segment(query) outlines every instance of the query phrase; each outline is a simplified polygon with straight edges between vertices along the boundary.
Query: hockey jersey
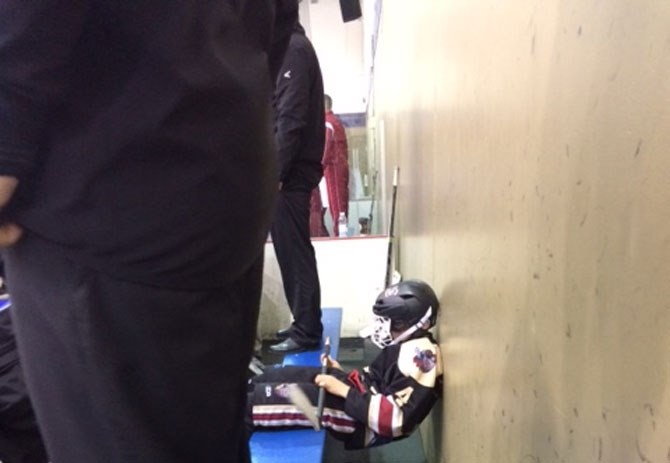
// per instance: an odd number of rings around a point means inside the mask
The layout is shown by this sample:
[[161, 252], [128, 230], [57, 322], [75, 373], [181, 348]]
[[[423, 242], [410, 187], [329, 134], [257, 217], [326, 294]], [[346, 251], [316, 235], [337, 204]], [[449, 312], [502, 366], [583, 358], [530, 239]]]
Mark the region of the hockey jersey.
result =
[[[349, 385], [350, 389], [345, 399], [331, 394], [326, 394], [321, 424], [337, 439], [343, 441], [346, 449], [358, 449], [380, 445], [409, 436], [428, 414], [440, 396], [442, 388], [442, 366], [439, 346], [428, 333], [426, 336], [406, 341], [401, 344], [386, 347], [370, 365], [362, 370], [354, 370], [348, 374], [338, 369], [329, 369], [328, 373]], [[287, 386], [292, 383], [298, 385], [315, 405], [319, 391], [313, 380], [320, 372], [320, 367], [285, 366], [280, 368], [270, 368], [250, 382], [247, 423], [251, 432], [256, 428], [304, 427], [311, 425], [303, 410], [291, 402]]]
[[429, 413], [441, 394], [443, 369], [439, 347], [432, 336], [428, 335], [385, 348], [375, 360], [361, 371], [355, 370], [347, 377], [352, 386], [345, 400], [345, 412], [362, 425], [346, 443], [347, 448], [362, 448], [380, 445], [409, 436]]

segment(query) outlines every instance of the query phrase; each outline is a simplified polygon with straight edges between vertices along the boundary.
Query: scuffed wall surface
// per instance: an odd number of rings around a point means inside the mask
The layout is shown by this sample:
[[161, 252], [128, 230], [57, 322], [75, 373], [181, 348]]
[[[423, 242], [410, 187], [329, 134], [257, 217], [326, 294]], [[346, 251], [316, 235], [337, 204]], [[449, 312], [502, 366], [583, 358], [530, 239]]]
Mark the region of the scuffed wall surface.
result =
[[441, 417], [423, 428], [430, 460], [450, 463], [629, 462], [670, 462], [670, 197], [670, 2], [653, 0], [553, 0], [547, 1], [385, 0], [375, 76], [375, 116], [385, 124], [386, 166], [401, 166], [397, 225], [402, 275], [432, 281], [444, 304], [439, 333], [448, 371]]

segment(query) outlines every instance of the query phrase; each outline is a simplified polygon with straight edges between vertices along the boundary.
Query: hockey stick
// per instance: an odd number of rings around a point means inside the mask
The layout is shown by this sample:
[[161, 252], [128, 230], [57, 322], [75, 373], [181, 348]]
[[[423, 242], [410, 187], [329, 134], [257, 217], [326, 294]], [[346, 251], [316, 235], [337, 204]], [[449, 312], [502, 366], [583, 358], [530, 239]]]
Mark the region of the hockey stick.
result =
[[[324, 375], [327, 373], [328, 357], [330, 353], [330, 337], [326, 337], [324, 344], [323, 359], [322, 358], [321, 374]], [[326, 390], [322, 387], [320, 387], [317, 406], [316, 417], [320, 425], [323, 412]]]
[[[287, 385], [288, 398], [305, 416], [312, 425], [315, 431], [321, 430], [321, 419], [323, 412], [325, 397], [325, 389], [320, 387], [316, 411], [310, 400], [301, 388], [295, 382]], [[326, 337], [324, 344], [324, 360], [322, 361], [321, 374], [326, 374], [327, 370], [327, 359], [330, 353], [330, 337]]]
[[397, 198], [399, 167], [396, 166], [393, 177], [393, 185], [390, 220], [389, 225], [389, 237], [387, 253], [387, 262], [385, 280], [385, 288], [391, 284], [392, 276], [392, 257], [393, 245], [394, 229], [395, 213]]
[[291, 383], [287, 385], [288, 398], [305, 416], [310, 422], [315, 430], [319, 431], [321, 426], [315, 410], [309, 399], [302, 389], [296, 383]]
[[368, 221], [369, 233], [372, 234], [373, 215], [376, 193], [376, 189], [377, 171], [375, 171], [373, 175], [372, 182], [372, 195], [370, 209], [368, 217]]

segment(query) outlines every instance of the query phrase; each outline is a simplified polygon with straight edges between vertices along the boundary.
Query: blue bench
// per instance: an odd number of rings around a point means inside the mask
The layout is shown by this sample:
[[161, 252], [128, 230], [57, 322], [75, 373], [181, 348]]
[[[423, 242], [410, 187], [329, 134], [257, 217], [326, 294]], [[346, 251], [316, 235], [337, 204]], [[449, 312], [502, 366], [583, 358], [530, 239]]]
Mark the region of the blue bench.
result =
[[[259, 431], [254, 433], [251, 439], [250, 444], [252, 463], [317, 463], [322, 461], [326, 430], [316, 431], [312, 429], [301, 429], [299, 430]], [[322, 308], [323, 337], [321, 347], [317, 350], [286, 354], [281, 365], [320, 366], [320, 356], [323, 349], [323, 342], [329, 335], [331, 344], [330, 356], [335, 359], [338, 355], [340, 339], [342, 308]]]

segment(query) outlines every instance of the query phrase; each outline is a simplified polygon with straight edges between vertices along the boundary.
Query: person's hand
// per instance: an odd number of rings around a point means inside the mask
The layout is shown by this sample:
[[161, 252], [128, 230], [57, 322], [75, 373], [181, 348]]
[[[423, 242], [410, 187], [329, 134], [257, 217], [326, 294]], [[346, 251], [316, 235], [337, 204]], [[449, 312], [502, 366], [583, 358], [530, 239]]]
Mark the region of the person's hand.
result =
[[325, 354], [321, 354], [320, 359], [321, 364], [322, 366], [325, 358], [326, 362], [326, 367], [329, 368], [333, 368], [337, 369], [342, 370], [342, 368], [338, 361], [337, 361], [333, 359], [329, 356], [325, 356]]
[[[0, 247], [7, 247], [16, 243], [20, 238], [23, 232], [22, 228], [16, 224], [11, 222], [0, 222]], [[8, 204], [18, 184], [18, 179], [11, 176], [0, 175], [0, 210]]]
[[279, 182], [278, 189], [278, 191], [281, 191], [282, 190], [283, 182]]
[[315, 384], [320, 387], [324, 388], [329, 393], [343, 398], [347, 398], [346, 397], [349, 391], [350, 387], [338, 379], [331, 375], [324, 375], [320, 374], [315, 377]]

